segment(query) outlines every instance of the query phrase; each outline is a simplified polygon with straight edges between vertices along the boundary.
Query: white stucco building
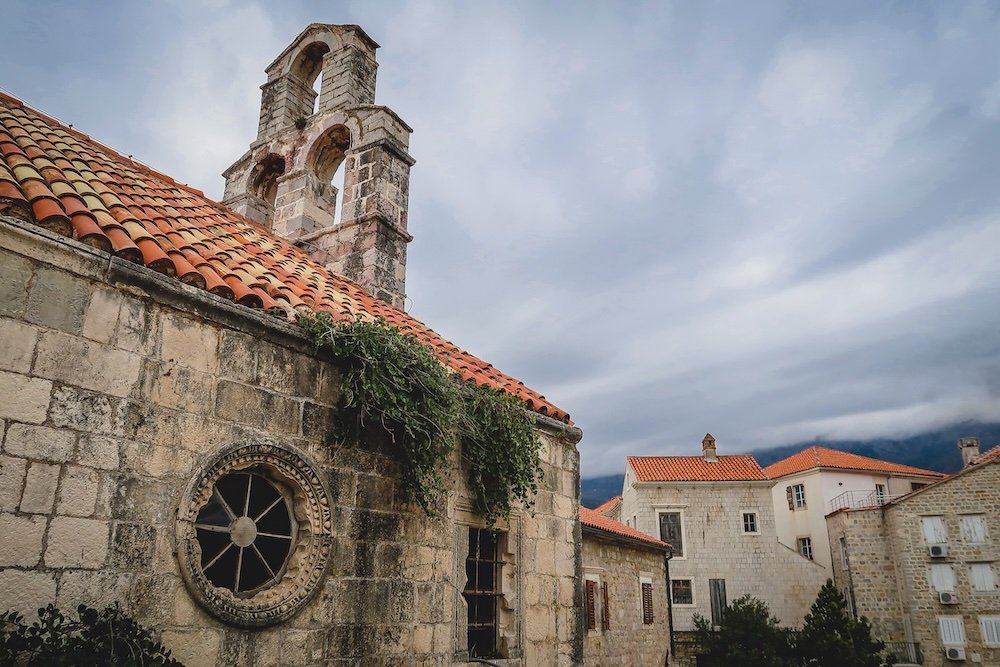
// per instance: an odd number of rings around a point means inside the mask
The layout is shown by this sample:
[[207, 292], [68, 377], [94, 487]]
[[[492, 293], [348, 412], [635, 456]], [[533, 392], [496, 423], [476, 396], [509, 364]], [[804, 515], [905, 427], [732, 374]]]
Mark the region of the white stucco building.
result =
[[763, 469], [763, 473], [771, 480], [773, 511], [779, 541], [818, 563], [830, 573], [831, 561], [826, 515], [839, 509], [881, 506], [888, 501], [945, 477], [940, 473], [817, 446], [812, 446]]
[[[674, 665], [694, 665], [696, 648], [692, 643], [695, 613], [716, 620], [729, 602], [747, 594], [765, 601], [784, 626], [800, 626], [827, 574], [823, 568], [778, 542], [771, 498], [771, 482], [752, 455], [717, 455], [714, 437], [706, 435], [701, 456], [632, 456], [627, 459], [623, 492], [618, 511], [619, 521], [673, 545], [673, 555], [669, 567], [671, 609], [676, 649]], [[613, 512], [611, 500], [600, 509]]]

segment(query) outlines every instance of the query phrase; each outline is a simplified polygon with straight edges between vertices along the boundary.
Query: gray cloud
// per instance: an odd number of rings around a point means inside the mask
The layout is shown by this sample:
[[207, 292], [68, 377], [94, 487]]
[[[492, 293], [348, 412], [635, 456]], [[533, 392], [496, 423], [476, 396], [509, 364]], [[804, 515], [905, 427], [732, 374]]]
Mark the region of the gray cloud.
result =
[[989, 3], [807, 6], [778, 3], [555, 3], [430, 3], [414, 1], [316, 8], [312, 3], [228, 3], [117, 7], [74, 15], [65, 23], [38, 22], [34, 3], [16, 3], [7, 11], [25, 30], [3, 46], [4, 86], [14, 94], [215, 197], [221, 193], [220, 171], [245, 151], [255, 132], [263, 67], [309, 21], [358, 22], [380, 43], [379, 101], [392, 107], [415, 128], [411, 196], [410, 311], [443, 334], [546, 394], [584, 427], [584, 475], [618, 472], [626, 454], [693, 452], [706, 430], [729, 452], [811, 438], [901, 435], [959, 419], [996, 417], [999, 412], [1000, 193], [995, 176], [1000, 133], [1000, 17]]

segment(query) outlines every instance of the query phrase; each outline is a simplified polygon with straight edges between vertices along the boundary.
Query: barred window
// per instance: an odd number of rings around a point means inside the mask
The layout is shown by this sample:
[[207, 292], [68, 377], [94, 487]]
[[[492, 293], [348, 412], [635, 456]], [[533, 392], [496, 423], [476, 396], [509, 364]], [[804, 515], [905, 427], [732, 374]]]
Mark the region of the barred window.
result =
[[497, 632], [498, 598], [502, 596], [500, 585], [503, 562], [500, 556], [500, 540], [502, 533], [486, 529], [469, 528], [469, 545], [466, 567], [467, 580], [463, 594], [468, 606], [468, 646], [469, 656], [483, 659], [499, 657], [497, 653]]

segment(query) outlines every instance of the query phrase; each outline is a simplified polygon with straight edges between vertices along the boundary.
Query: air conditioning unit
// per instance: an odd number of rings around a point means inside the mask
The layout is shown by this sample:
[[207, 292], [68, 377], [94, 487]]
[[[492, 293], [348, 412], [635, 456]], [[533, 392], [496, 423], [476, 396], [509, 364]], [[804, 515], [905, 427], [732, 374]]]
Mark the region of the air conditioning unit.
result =
[[939, 600], [941, 604], [950, 605], [959, 604], [959, 599], [956, 593], [952, 592], [939, 592]]
[[945, 647], [945, 656], [948, 660], [957, 661], [962, 661], [966, 660], [966, 653], [964, 647]]
[[948, 546], [945, 544], [938, 544], [934, 545], [929, 545], [929, 553], [930, 557], [935, 558], [946, 558], [948, 555]]

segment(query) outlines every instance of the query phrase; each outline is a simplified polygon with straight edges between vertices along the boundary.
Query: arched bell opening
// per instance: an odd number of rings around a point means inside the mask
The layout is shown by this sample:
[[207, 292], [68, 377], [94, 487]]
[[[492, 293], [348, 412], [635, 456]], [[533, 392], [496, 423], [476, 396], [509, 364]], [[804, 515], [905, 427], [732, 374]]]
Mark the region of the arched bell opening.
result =
[[269, 154], [255, 164], [251, 174], [250, 189], [251, 193], [262, 200], [271, 207], [272, 213], [275, 206], [279, 177], [285, 173], [286, 163], [282, 156], [274, 154]]
[[351, 143], [350, 129], [343, 125], [334, 125], [328, 129], [316, 140], [312, 146], [307, 159], [307, 165], [315, 175], [318, 183], [322, 184], [325, 198], [329, 201], [335, 224], [340, 222], [342, 215], [341, 206], [337, 205], [338, 193], [343, 193], [345, 171], [344, 167], [346, 152], [350, 147]]
[[313, 42], [302, 49], [291, 69], [291, 74], [313, 90], [313, 97], [310, 114], [315, 114], [318, 110], [321, 92], [323, 60], [325, 55], [330, 52], [330, 47], [325, 42]]

